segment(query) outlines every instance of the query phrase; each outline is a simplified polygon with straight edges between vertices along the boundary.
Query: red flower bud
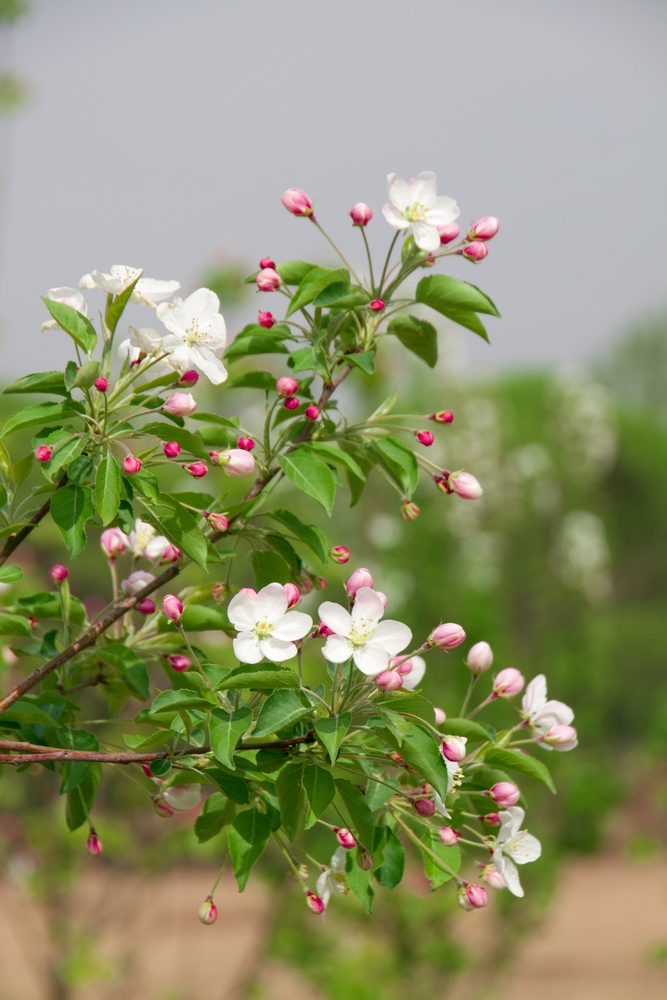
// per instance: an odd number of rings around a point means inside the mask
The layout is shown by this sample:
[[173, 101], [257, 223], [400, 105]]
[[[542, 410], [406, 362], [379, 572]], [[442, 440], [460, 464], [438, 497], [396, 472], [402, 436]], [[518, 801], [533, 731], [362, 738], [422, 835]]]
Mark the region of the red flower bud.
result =
[[305, 411], [305, 417], [310, 420], [313, 421], [317, 420], [319, 416], [319, 410], [317, 406], [313, 405], [309, 405]]
[[274, 270], [276, 266], [275, 263], [271, 258], [267, 257], [263, 257], [259, 263], [259, 268], [262, 269], [269, 268]]
[[258, 323], [262, 328], [270, 329], [274, 326], [276, 322], [275, 318], [270, 311], [258, 311]]
[[189, 657], [183, 654], [174, 654], [167, 657], [169, 663], [172, 669], [178, 672], [185, 672], [191, 665], [191, 661]]
[[163, 443], [163, 452], [167, 458], [174, 458], [178, 457], [181, 451], [181, 445], [174, 441], [171, 441]]
[[141, 460], [135, 456], [129, 455], [123, 460], [123, 471], [128, 475], [132, 475], [138, 473], [141, 469], [143, 464]]
[[141, 614], [146, 615], [153, 614], [156, 609], [156, 605], [154, 601], [149, 598], [145, 598], [137, 605], [137, 609]]
[[384, 301], [380, 299], [376, 299], [369, 302], [369, 307], [372, 311], [377, 312], [384, 310], [385, 305]]
[[49, 574], [54, 582], [55, 583], [63, 582], [68, 576], [68, 570], [63, 564], [54, 564], [49, 570]]
[[35, 453], [35, 457], [38, 462], [43, 463], [47, 462], [52, 458], [53, 448], [45, 445], [42, 445], [37, 448]]
[[102, 392], [106, 392], [109, 384], [107, 379], [101, 376], [94, 381], [94, 386], [98, 391]]
[[345, 546], [340, 545], [330, 548], [329, 553], [330, 558], [335, 562], [339, 564], [346, 564], [349, 560], [351, 556], [350, 550]]
[[184, 466], [185, 471], [195, 478], [201, 478], [207, 475], [208, 471], [208, 467], [204, 461], [199, 461], [190, 465]]

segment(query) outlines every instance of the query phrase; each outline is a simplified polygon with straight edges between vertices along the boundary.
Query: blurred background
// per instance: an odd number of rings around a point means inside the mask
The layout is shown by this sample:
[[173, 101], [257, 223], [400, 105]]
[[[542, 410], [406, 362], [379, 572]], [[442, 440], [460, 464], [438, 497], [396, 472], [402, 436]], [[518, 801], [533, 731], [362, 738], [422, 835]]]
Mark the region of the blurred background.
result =
[[[263, 255], [331, 262], [313, 227], [284, 213], [279, 196], [290, 185], [304, 186], [315, 199], [319, 218], [361, 267], [362, 246], [345, 213], [359, 199], [381, 208], [388, 170], [407, 177], [430, 168], [461, 207], [463, 224], [485, 213], [500, 216], [501, 229], [479, 271], [457, 258], [450, 273], [482, 284], [504, 315], [490, 325], [491, 347], [441, 321], [441, 360], [435, 372], [384, 347], [374, 381], [357, 372], [344, 403], [366, 413], [398, 386], [403, 412], [451, 408], [457, 417], [433, 448], [452, 467], [466, 465], [485, 485], [483, 500], [466, 504], [423, 485], [416, 498], [423, 515], [411, 525], [400, 521], [394, 496], [375, 480], [351, 513], [339, 499], [332, 531], [389, 596], [392, 612], [420, 634], [441, 618], [462, 622], [471, 641], [489, 640], [498, 665], [548, 674], [550, 695], [574, 705], [581, 742], [576, 754], [552, 755], [559, 795], [526, 787], [545, 854], [526, 874], [527, 896], [518, 902], [498, 893], [485, 913], [462, 914], [447, 893], [429, 894], [416, 873], [394, 892], [381, 891], [373, 919], [338, 899], [322, 925], [284, 890], [282, 864], [270, 857], [242, 896], [224, 879], [218, 923], [204, 929], [195, 918], [224, 848], [218, 839], [199, 845], [190, 818], [161, 822], [123, 774], [108, 774], [97, 824], [107, 849], [100, 860], [85, 856], [82, 833], [67, 834], [52, 777], [0, 774], [0, 999], [5, 1000], [253, 1000], [384, 1000], [438, 998], [619, 1000], [631, 989], [658, 995], [667, 988], [667, 669], [667, 256], [657, 228], [665, 213], [666, 8], [656, 0], [510, 0], [305, 3], [121, 0], [106, 6], [79, 0], [0, 0], [0, 366], [3, 380], [66, 363], [65, 340], [41, 331], [41, 292], [117, 262], [143, 267], [147, 275], [216, 288], [232, 335], [256, 313], [256, 297], [239, 283]], [[467, 681], [460, 655], [428, 671], [425, 686], [437, 704], [456, 707]], [[21, 551], [28, 583], [41, 583], [58, 550], [56, 534], [44, 526]], [[91, 605], [107, 597], [94, 553], [76, 563], [72, 588]], [[208, 405], [253, 419], [242, 389], [232, 400], [218, 389]], [[386, 246], [388, 228], [378, 215], [367, 231], [374, 249]], [[325, 574], [334, 600], [344, 575], [340, 568]], [[0, 671], [10, 672], [14, 654], [6, 647]]]

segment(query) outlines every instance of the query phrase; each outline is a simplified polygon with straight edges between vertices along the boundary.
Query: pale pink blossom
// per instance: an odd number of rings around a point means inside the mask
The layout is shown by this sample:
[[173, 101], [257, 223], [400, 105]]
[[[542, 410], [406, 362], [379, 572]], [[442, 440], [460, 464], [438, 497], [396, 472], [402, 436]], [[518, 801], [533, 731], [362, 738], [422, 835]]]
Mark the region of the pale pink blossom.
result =
[[281, 200], [285, 208], [291, 213], [297, 216], [312, 216], [313, 212], [313, 204], [311, 199], [307, 193], [302, 189], [296, 188], [291, 188], [283, 193]]
[[130, 545], [130, 541], [127, 535], [125, 535], [119, 527], [112, 527], [103, 531], [100, 538], [100, 544], [103, 551], [109, 559], [114, 559], [123, 552], [126, 547]]
[[467, 239], [471, 241], [479, 240], [483, 241], [487, 241], [493, 238], [499, 230], [499, 220], [495, 217], [482, 217], [471, 224], [467, 234]]
[[444, 623], [433, 629], [427, 640], [427, 645], [433, 647], [448, 649], [455, 648], [466, 640], [466, 634], [462, 627], [455, 623]]
[[166, 400], [163, 409], [173, 416], [185, 417], [194, 413], [197, 408], [197, 403], [194, 399], [191, 393], [173, 392]]
[[253, 473], [255, 469], [255, 460], [251, 453], [245, 450], [237, 448], [238, 449], [230, 449], [224, 452], [220, 452], [217, 457], [217, 463], [227, 475], [237, 477]]
[[483, 493], [483, 489], [475, 477], [471, 474], [464, 471], [451, 474], [448, 478], [448, 486], [463, 499], [477, 499], [481, 497]]
[[125, 580], [121, 582], [121, 590], [128, 596], [133, 596], [140, 592], [147, 584], [152, 583], [155, 579], [154, 575], [145, 571], [138, 570], [134, 572]]
[[569, 725], [554, 725], [540, 738], [546, 749], [552, 749], [565, 752], [574, 749], [578, 744], [578, 737], [577, 730], [573, 727]]
[[349, 214], [355, 226], [364, 227], [370, 222], [373, 216], [373, 210], [365, 203], [359, 202], [352, 206], [349, 212]]
[[173, 621], [179, 621], [182, 617], [184, 608], [181, 600], [176, 595], [168, 594], [162, 599], [162, 613], [168, 618]]
[[368, 569], [362, 567], [355, 570], [349, 578], [346, 584], [346, 592], [350, 601], [354, 600], [357, 592], [360, 588], [365, 587], [373, 589], [373, 579]]
[[468, 911], [484, 907], [488, 904], [488, 894], [485, 888], [469, 883], [465, 882], [459, 887], [458, 894], [458, 903], [461, 908]]
[[233, 641], [235, 654], [241, 663], [255, 664], [265, 658], [273, 662], [281, 663], [298, 655], [295, 642], [305, 637], [312, 627], [312, 619], [309, 615], [295, 611], [288, 611], [288, 597], [283, 586], [278, 583], [271, 583], [260, 590], [257, 594], [240, 592], [231, 601], [228, 608], [228, 617], [239, 633]]
[[323, 649], [323, 655], [329, 662], [340, 663], [352, 658], [357, 668], [366, 675], [373, 676], [387, 670], [390, 658], [401, 652], [412, 639], [411, 630], [403, 623], [389, 620], [381, 622], [384, 611], [383, 602], [370, 587], [362, 586], [356, 592], [352, 612], [333, 602], [324, 602], [319, 608], [319, 616], [333, 631], [334, 635], [329, 636]]
[[494, 680], [493, 693], [494, 697], [503, 697], [508, 698], [517, 694], [523, 689], [525, 681], [523, 675], [515, 668], [510, 667], [500, 671]]
[[440, 233], [438, 228], [453, 222], [459, 215], [458, 207], [452, 198], [445, 196], [437, 196], [437, 180], [434, 172], [426, 171], [407, 183], [392, 173], [388, 175], [388, 191], [389, 201], [383, 208], [384, 217], [395, 229], [410, 230], [417, 246], [421, 249], [432, 252], [440, 247]]

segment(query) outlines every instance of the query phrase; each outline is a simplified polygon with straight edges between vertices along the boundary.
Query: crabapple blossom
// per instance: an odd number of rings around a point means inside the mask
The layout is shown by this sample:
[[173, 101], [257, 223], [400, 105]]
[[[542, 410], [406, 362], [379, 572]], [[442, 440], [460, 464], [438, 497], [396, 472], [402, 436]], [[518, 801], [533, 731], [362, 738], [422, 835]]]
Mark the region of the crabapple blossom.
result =
[[166, 399], [163, 409], [171, 415], [176, 416], [183, 417], [191, 415], [197, 408], [197, 404], [193, 397], [190, 393], [175, 392]]
[[570, 726], [574, 718], [574, 712], [568, 705], [556, 700], [547, 700], [547, 684], [545, 674], [540, 674], [531, 680], [527, 686], [522, 701], [522, 714], [535, 736], [542, 736], [550, 729], [555, 726]]
[[501, 822], [500, 816], [498, 812], [491, 812], [487, 814], [479, 816], [479, 821], [487, 825], [496, 826], [500, 826]]
[[219, 311], [220, 303], [217, 295], [209, 289], [199, 288], [182, 301], [160, 304], [157, 309], [157, 317], [169, 331], [162, 341], [162, 347], [168, 354], [169, 365], [182, 373], [190, 369], [198, 369], [215, 385], [221, 384], [227, 377], [227, 372], [219, 357], [226, 343], [226, 332], [225, 321]]
[[92, 856], [99, 856], [103, 851], [103, 845], [95, 831], [91, 828], [90, 833], [86, 841], [86, 852]]
[[448, 486], [463, 499], [477, 499], [482, 496], [483, 490], [476, 478], [472, 474], [462, 471], [448, 475]]
[[441, 843], [446, 846], [457, 846], [459, 839], [459, 835], [452, 827], [442, 827], [438, 829], [438, 836]]
[[142, 556], [149, 559], [161, 559], [170, 541], [164, 536], [158, 535], [154, 526], [136, 517], [134, 530], [124, 539], [136, 557]]
[[160, 558], [160, 563], [176, 563], [181, 557], [181, 550], [177, 547], [167, 540], [167, 542], [162, 555]]
[[466, 752], [466, 744], [463, 738], [450, 735], [446, 735], [442, 737], [441, 750], [443, 755], [447, 761], [457, 763], [464, 759]]
[[304, 415], [308, 420], [315, 421], [319, 418], [319, 410], [317, 406], [313, 405], [309, 405], [304, 412]]
[[204, 461], [199, 461], [183, 467], [186, 472], [194, 478], [202, 478], [208, 474], [208, 467]]
[[123, 462], [123, 470], [126, 474], [131, 475], [137, 474], [141, 470], [143, 463], [140, 459], [132, 455], [127, 455]]
[[239, 633], [233, 641], [234, 652], [241, 663], [257, 663], [265, 658], [273, 662], [281, 663], [297, 655], [296, 641], [304, 638], [312, 627], [312, 619], [309, 615], [295, 611], [288, 611], [288, 597], [283, 586], [278, 583], [271, 583], [255, 594], [241, 592], [232, 599], [228, 608], [228, 617]]
[[325, 901], [311, 891], [309, 889], [306, 893], [306, 901], [308, 906], [314, 914], [320, 915], [324, 913], [326, 906]]
[[487, 241], [493, 238], [499, 230], [499, 220], [495, 217], [482, 217], [471, 224], [467, 234], [467, 239], [471, 241], [479, 240], [483, 241]]
[[435, 706], [434, 711], [435, 721], [436, 725], [442, 725], [446, 720], [446, 712], [442, 708]]
[[334, 635], [329, 636], [323, 649], [323, 655], [329, 662], [340, 663], [352, 658], [356, 666], [362, 673], [372, 676], [386, 670], [391, 657], [401, 652], [411, 640], [412, 632], [407, 626], [397, 621], [388, 620], [381, 622], [384, 611], [383, 602], [370, 587], [362, 586], [355, 593], [355, 599], [351, 613], [341, 606], [332, 602], [324, 602], [319, 608], [319, 616], [333, 631]]
[[475, 263], [481, 262], [488, 254], [488, 246], [483, 242], [475, 242], [470, 243], [457, 252], [469, 260]]
[[62, 583], [68, 576], [68, 570], [63, 564], [54, 564], [49, 570], [49, 574], [54, 583]]
[[438, 232], [441, 245], [446, 245], [459, 237], [460, 229], [457, 223], [453, 222], [446, 225], [436, 227]]
[[468, 653], [467, 660], [467, 664], [468, 668], [473, 674], [478, 675], [488, 670], [492, 666], [493, 660], [493, 652], [488, 642], [480, 641], [472, 646]]
[[462, 627], [455, 623], [444, 623], [433, 629], [429, 636], [425, 645], [432, 647], [447, 649], [455, 648], [466, 640], [466, 634]]
[[374, 584], [373, 579], [368, 569], [361, 567], [354, 571], [346, 583], [346, 592], [349, 600], [354, 601], [357, 592], [360, 588], [365, 587], [373, 589]]
[[297, 188], [291, 188], [283, 193], [281, 200], [285, 208], [291, 213], [298, 216], [313, 216], [313, 206], [312, 201], [309, 196], [304, 190]]
[[569, 725], [553, 725], [540, 739], [546, 749], [552, 749], [565, 752], [574, 749], [578, 744], [578, 735], [576, 729]]
[[137, 606], [137, 611], [144, 615], [150, 615], [156, 611], [156, 605], [154, 601], [149, 598], [144, 598]]
[[357, 846], [357, 841], [349, 829], [345, 828], [340, 828], [334, 827], [333, 830], [341, 847], [347, 850], [349, 850]]
[[345, 877], [345, 872], [347, 860], [346, 848], [338, 846], [331, 858], [329, 867], [323, 870], [316, 883], [316, 891], [326, 907], [332, 894], [345, 894], [349, 891]]
[[373, 216], [373, 211], [367, 204], [360, 202], [352, 206], [349, 212], [351, 218], [354, 226], [365, 227], [371, 220]]
[[288, 600], [287, 607], [290, 610], [298, 605], [301, 600], [301, 592], [298, 586], [290, 582], [283, 585]]
[[504, 809], [516, 805], [520, 797], [520, 791], [518, 787], [510, 782], [502, 781], [495, 783], [489, 791], [485, 793], [490, 796], [498, 806]]
[[44, 445], [37, 446], [35, 453], [35, 457], [36, 461], [43, 463], [47, 462], [51, 459], [53, 451], [52, 447]]
[[320, 620], [316, 628], [316, 634], [321, 637], [326, 637], [334, 634], [333, 630], [328, 627], [325, 623]]
[[217, 920], [218, 911], [216, 906], [212, 899], [209, 896], [202, 904], [198, 912], [198, 919], [205, 925], [211, 925]]
[[258, 311], [258, 325], [266, 329], [270, 329], [276, 324], [276, 319], [270, 311]]
[[131, 364], [137, 364], [145, 357], [160, 353], [163, 347], [163, 341], [158, 331], [150, 327], [136, 328], [129, 326], [131, 337], [124, 340], [119, 344], [117, 351], [119, 357], [123, 362], [128, 358]]
[[102, 376], [100, 376], [93, 382], [94, 386], [98, 391], [102, 392], [106, 392], [108, 388], [109, 384], [108, 380]]
[[172, 654], [167, 657], [170, 667], [177, 672], [184, 672], [190, 668], [191, 664], [190, 658], [184, 654]]
[[480, 868], [480, 875], [489, 887], [495, 890], [501, 890], [507, 888], [507, 884], [502, 874], [494, 864], [488, 864]]
[[281, 282], [280, 275], [272, 268], [264, 268], [258, 272], [255, 280], [258, 290], [265, 292], [275, 292], [280, 286]]
[[121, 582], [121, 590], [128, 596], [133, 596], [140, 592], [147, 584], [152, 583], [155, 579], [154, 575], [145, 571], [138, 570], [133, 572], [127, 579]]
[[414, 655], [408, 659], [401, 660], [401, 657], [393, 657], [390, 661], [389, 665], [391, 669], [395, 669], [402, 677], [403, 687], [407, 690], [411, 691], [416, 689], [422, 680], [426, 670], [426, 663], [423, 657]]
[[103, 551], [109, 559], [114, 559], [125, 550], [125, 548], [131, 544], [127, 535], [118, 527], [113, 527], [104, 530], [101, 535], [100, 542]]
[[458, 206], [452, 198], [445, 196], [437, 196], [437, 177], [432, 171], [425, 171], [407, 183], [392, 173], [388, 175], [388, 190], [389, 202], [383, 208], [384, 217], [390, 225], [399, 230], [410, 230], [418, 248], [427, 251], [436, 251], [440, 245], [440, 233], [438, 229], [455, 221], [459, 214]]
[[458, 903], [461, 908], [468, 911], [485, 907], [488, 903], [488, 894], [485, 888], [469, 883], [465, 882], [459, 887], [458, 894]]
[[351, 556], [351, 552], [346, 546], [338, 545], [329, 549], [329, 555], [332, 560], [333, 561], [339, 564], [346, 564], [349, 560]]
[[403, 686], [403, 679], [397, 671], [393, 670], [384, 670], [374, 678], [376, 684], [382, 691], [389, 692], [397, 690]]
[[162, 599], [162, 613], [168, 618], [173, 621], [180, 621], [182, 617], [184, 608], [182, 602], [176, 595], [168, 594]]
[[454, 414], [450, 411], [442, 411], [435, 413], [431, 414], [428, 419], [430, 419], [440, 423], [448, 424], [453, 422], [454, 418]]
[[493, 697], [497, 698], [500, 697], [509, 698], [520, 692], [523, 688], [525, 683], [523, 675], [515, 668], [510, 667], [500, 671], [494, 680], [493, 691]]
[[223, 513], [212, 513], [204, 512], [204, 516], [211, 527], [216, 531], [225, 532], [229, 526], [229, 520]]
[[177, 458], [181, 451], [181, 447], [179, 443], [174, 441], [164, 442], [162, 446], [164, 454], [168, 458]]
[[515, 864], [524, 864], [537, 860], [541, 854], [541, 844], [534, 836], [521, 829], [526, 813], [520, 806], [514, 806], [500, 813], [501, 826], [494, 843], [493, 854], [493, 863], [503, 877], [511, 894], [522, 898], [524, 893]]
[[255, 469], [255, 460], [251, 453], [242, 449], [230, 449], [224, 452], [220, 452], [217, 457], [217, 463], [227, 475], [238, 477], [252, 473]]
[[[78, 286], [83, 289], [99, 288], [109, 294], [116, 296], [121, 294], [142, 274], [141, 270], [122, 265], [112, 265], [109, 274], [95, 270], [89, 274], [82, 277]], [[155, 279], [139, 277], [131, 296], [131, 300], [135, 303], [155, 308], [157, 304], [173, 296], [180, 287], [180, 281]]]
[[199, 374], [193, 369], [189, 369], [182, 374], [179, 380], [179, 384], [186, 387], [192, 387], [199, 381]]
[[169, 807], [159, 796], [155, 796], [152, 801], [155, 811], [160, 818], [171, 818], [174, 814], [174, 810]]
[[200, 784], [180, 784], [166, 787], [162, 791], [162, 797], [170, 809], [179, 812], [186, 812], [196, 807], [200, 803], [202, 795]]
[[290, 376], [281, 376], [276, 383], [276, 389], [278, 396], [284, 398], [292, 396], [298, 391], [299, 385], [297, 380]]

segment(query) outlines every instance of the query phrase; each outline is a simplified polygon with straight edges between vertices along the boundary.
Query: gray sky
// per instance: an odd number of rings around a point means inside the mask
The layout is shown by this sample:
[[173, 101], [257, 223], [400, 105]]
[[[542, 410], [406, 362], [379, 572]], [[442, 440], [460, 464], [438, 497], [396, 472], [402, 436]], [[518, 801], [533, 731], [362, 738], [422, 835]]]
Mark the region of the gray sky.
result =
[[[345, 213], [357, 199], [381, 209], [389, 170], [407, 177], [427, 168], [437, 172], [441, 191], [458, 199], [462, 225], [483, 214], [499, 215], [502, 229], [481, 266], [455, 259], [450, 272], [476, 282], [494, 297], [505, 319], [491, 322], [492, 348], [467, 335], [474, 367], [578, 363], [597, 351], [639, 310], [665, 302], [666, 132], [665, 128], [667, 9], [657, 0], [340, 0], [334, 2], [182, 0], [34, 0], [33, 15], [14, 30], [14, 68], [32, 83], [33, 101], [11, 127], [0, 131], [6, 246], [0, 284], [0, 364], [7, 375], [49, 367], [66, 357], [55, 335], [38, 333], [44, 311], [38, 295], [49, 286], [76, 284], [83, 272], [120, 263], [143, 267], [147, 276], [191, 281], [221, 252], [255, 263], [261, 257], [328, 257], [313, 226], [284, 212], [279, 197], [288, 186], [303, 186], [317, 201], [318, 217], [360, 262], [360, 241]], [[392, 232], [379, 214], [368, 229], [374, 246], [384, 246]]]

